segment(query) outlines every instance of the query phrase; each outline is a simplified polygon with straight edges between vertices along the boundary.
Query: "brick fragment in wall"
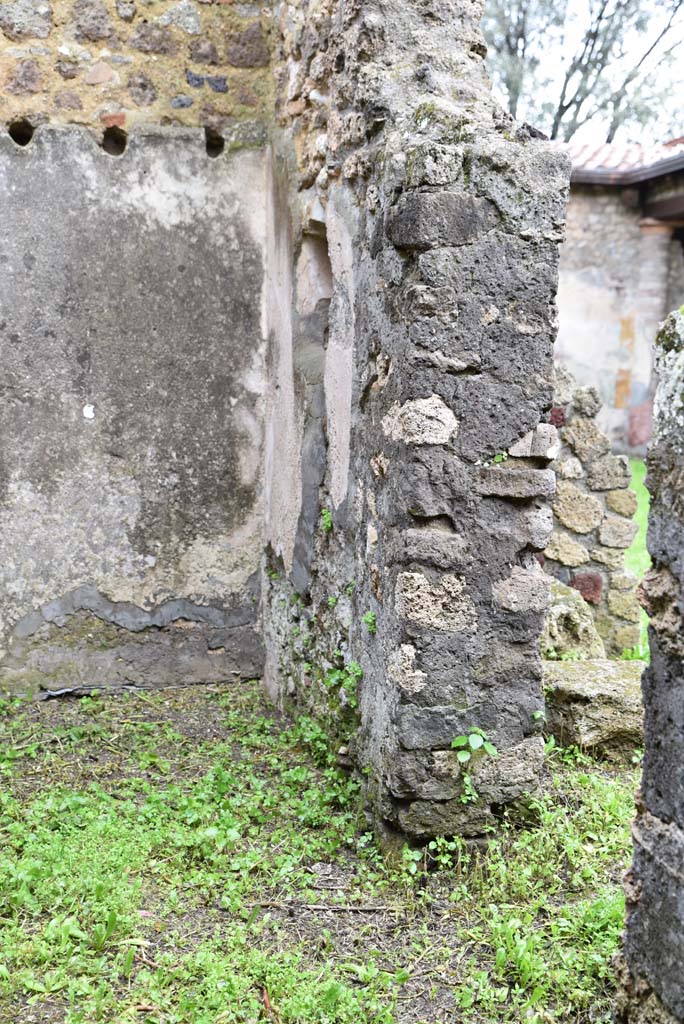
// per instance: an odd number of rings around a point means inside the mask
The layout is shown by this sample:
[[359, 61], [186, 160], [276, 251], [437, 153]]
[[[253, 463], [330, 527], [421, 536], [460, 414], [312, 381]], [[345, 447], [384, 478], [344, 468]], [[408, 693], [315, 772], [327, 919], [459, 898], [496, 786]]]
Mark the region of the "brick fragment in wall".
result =
[[603, 592], [603, 578], [599, 573], [593, 572], [584, 572], [582, 573], [572, 573], [570, 581], [570, 585], [580, 593], [586, 602], [597, 606], [600, 603]]

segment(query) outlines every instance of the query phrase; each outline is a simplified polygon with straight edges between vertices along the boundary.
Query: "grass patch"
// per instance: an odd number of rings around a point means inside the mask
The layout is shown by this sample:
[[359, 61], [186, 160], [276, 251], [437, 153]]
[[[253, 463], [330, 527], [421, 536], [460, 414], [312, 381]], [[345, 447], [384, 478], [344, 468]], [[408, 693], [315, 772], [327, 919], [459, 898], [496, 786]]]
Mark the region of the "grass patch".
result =
[[[625, 568], [634, 574], [641, 580], [651, 566], [651, 560], [647, 548], [647, 533], [650, 496], [645, 484], [646, 466], [644, 459], [631, 458], [630, 463], [632, 472], [631, 485], [637, 496], [637, 508], [634, 518], [638, 526], [638, 531], [631, 546], [625, 553]], [[636, 657], [648, 659], [648, 616], [642, 608], [641, 613], [641, 632], [640, 643], [637, 649], [633, 652]]]
[[632, 544], [625, 554], [625, 565], [628, 571], [632, 572], [641, 579], [650, 567], [651, 562], [646, 543], [650, 496], [644, 482], [646, 473], [646, 465], [644, 459], [631, 458], [630, 462], [632, 474], [631, 485], [637, 496], [637, 509], [634, 519], [638, 526], [638, 531]]
[[392, 862], [379, 855], [360, 807], [357, 783], [335, 767], [321, 731], [310, 719], [293, 726], [265, 704], [257, 684], [21, 704], [4, 703], [0, 721], [0, 1021], [129, 1024], [431, 1024], [449, 1021], [608, 1024], [612, 996], [611, 957], [617, 945], [624, 911], [620, 880], [629, 855], [634, 771], [615, 772], [572, 752], [549, 751], [543, 789], [532, 802], [533, 824], [526, 828], [507, 818], [483, 849], [441, 838], [422, 856], [411, 850]]

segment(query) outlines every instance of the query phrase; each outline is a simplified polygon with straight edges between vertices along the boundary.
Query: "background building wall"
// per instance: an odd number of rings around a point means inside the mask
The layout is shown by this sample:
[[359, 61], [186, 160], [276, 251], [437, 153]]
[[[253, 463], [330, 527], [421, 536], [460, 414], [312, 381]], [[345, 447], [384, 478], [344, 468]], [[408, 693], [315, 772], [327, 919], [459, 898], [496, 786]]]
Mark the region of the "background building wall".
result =
[[638, 192], [632, 189], [574, 185], [568, 206], [566, 239], [561, 250], [559, 289], [559, 330], [555, 358], [569, 368], [580, 385], [597, 387], [603, 404], [598, 423], [620, 450], [643, 451], [649, 439], [654, 382], [652, 375], [652, 340], [659, 321], [665, 316], [671, 296], [680, 290], [684, 301], [681, 246], [669, 225], [647, 220], [642, 216]]

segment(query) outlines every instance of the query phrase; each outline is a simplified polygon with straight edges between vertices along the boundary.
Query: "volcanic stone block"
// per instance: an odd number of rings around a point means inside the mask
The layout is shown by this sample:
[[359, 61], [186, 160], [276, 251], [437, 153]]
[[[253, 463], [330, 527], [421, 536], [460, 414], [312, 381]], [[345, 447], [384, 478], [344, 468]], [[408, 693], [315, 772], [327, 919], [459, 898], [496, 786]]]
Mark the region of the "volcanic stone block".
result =
[[544, 657], [548, 659], [559, 659], [565, 655], [584, 658], [605, 658], [605, 650], [603, 642], [597, 631], [591, 610], [580, 593], [557, 580], [553, 579], [550, 585], [550, 606], [546, 618], [541, 641]]
[[593, 419], [583, 418], [574, 418], [570, 424], [563, 429], [563, 440], [572, 447], [582, 462], [587, 463], [594, 461], [610, 451], [610, 440], [598, 427]]
[[545, 552], [547, 558], [556, 560], [565, 566], [576, 567], [589, 561], [590, 557], [588, 549], [564, 532], [556, 530]]
[[619, 548], [625, 549], [629, 548], [638, 530], [637, 524], [631, 520], [616, 516], [608, 516], [601, 525], [599, 532], [599, 538], [602, 544], [608, 547]]
[[602, 521], [604, 514], [603, 507], [599, 499], [582, 491], [576, 486], [568, 481], [558, 481], [554, 506], [554, 511], [559, 521], [570, 530], [576, 533], [585, 534], [595, 529]]
[[602, 491], [628, 487], [631, 477], [631, 472], [628, 458], [623, 455], [612, 455], [606, 455], [591, 463], [587, 478], [589, 486], [594, 490]]
[[460, 246], [472, 241], [495, 226], [499, 219], [495, 206], [487, 200], [462, 193], [440, 192], [414, 192], [402, 198], [397, 208], [392, 213], [388, 228], [389, 239], [399, 248], [425, 250], [439, 246]]
[[516, 498], [528, 498], [553, 495], [555, 490], [555, 477], [551, 470], [546, 470], [491, 467], [478, 470], [475, 480], [475, 487], [478, 493], [484, 496], [496, 496]]
[[627, 517], [632, 517], [636, 513], [637, 507], [637, 495], [632, 489], [620, 489], [619, 490], [611, 491], [606, 495], [606, 503], [609, 509], [614, 512]]

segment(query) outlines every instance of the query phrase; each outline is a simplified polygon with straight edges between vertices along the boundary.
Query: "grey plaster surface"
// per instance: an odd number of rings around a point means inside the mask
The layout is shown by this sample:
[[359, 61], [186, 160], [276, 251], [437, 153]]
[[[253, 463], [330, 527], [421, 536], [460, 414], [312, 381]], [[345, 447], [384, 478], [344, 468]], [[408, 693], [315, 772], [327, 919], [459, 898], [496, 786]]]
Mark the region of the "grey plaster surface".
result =
[[86, 130], [40, 129], [25, 149], [0, 135], [0, 361], [0, 645], [16, 672], [16, 641], [38, 633], [47, 621], [58, 622], [57, 636], [68, 635], [68, 618], [84, 608], [125, 630], [164, 629], [179, 619], [202, 628], [224, 628], [229, 610], [240, 607], [242, 624], [256, 620], [257, 597], [252, 582], [261, 554], [261, 464], [265, 342], [262, 331], [264, 158], [261, 151], [248, 149], [211, 160], [201, 131], [155, 130], [132, 135], [122, 156], [106, 154]]

